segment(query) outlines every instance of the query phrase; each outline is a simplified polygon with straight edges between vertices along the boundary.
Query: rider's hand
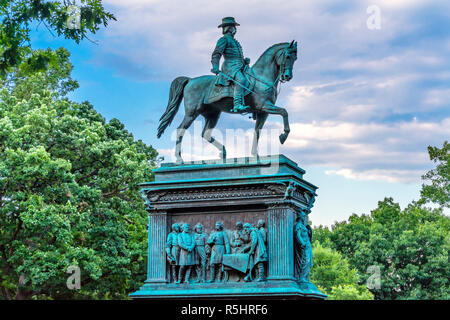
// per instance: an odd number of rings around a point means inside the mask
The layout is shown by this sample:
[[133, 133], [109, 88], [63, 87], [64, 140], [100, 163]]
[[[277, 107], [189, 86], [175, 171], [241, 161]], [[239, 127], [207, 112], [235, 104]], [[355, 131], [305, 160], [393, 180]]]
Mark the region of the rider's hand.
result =
[[211, 72], [217, 75], [217, 73], [218, 75], [220, 71], [217, 67], [213, 67], [211, 70]]

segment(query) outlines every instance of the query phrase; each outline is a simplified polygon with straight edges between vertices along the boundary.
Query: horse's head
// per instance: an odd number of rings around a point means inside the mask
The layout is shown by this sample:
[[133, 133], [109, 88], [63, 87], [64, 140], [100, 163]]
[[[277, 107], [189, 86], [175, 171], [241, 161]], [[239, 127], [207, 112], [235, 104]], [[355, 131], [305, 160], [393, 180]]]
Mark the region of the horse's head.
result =
[[293, 71], [292, 71], [295, 60], [297, 60], [297, 43], [294, 39], [290, 44], [285, 46], [278, 51], [276, 55], [276, 62], [279, 68], [280, 72], [279, 78], [281, 82], [285, 82], [291, 80], [293, 76]]

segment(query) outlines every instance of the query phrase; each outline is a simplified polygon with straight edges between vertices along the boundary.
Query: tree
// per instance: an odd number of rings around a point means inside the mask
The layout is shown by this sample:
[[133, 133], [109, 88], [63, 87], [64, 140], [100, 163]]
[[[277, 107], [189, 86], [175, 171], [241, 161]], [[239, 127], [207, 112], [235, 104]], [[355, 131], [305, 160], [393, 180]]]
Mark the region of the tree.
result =
[[46, 68], [49, 61], [46, 51], [33, 52], [30, 43], [30, 31], [33, 24], [43, 24], [51, 33], [55, 32], [59, 36], [63, 36], [67, 39], [71, 39], [78, 43], [84, 39], [88, 39], [88, 34], [97, 32], [102, 25], [106, 27], [109, 20], [115, 20], [114, 15], [104, 10], [101, 0], [82, 0], [79, 8], [79, 24], [72, 26], [71, 22], [74, 15], [72, 9], [75, 1], [64, 0], [60, 1], [28, 0], [2, 0], [0, 3], [0, 77], [6, 77], [11, 70], [25, 60], [29, 66], [36, 70], [42, 70]]
[[[116, 118], [108, 122], [96, 112], [90, 102], [76, 103], [67, 99], [64, 95], [79, 85], [70, 77], [71, 65], [68, 60], [69, 54], [64, 48], [49, 54], [55, 62], [45, 71], [23, 75], [27, 66], [25, 61], [14, 69], [17, 77], [8, 89], [4, 88], [0, 93], [0, 199], [0, 298], [7, 299], [51, 298], [124, 298], [145, 279], [145, 259], [147, 247], [147, 215], [139, 191], [139, 183], [151, 180], [156, 151], [131, 135]], [[69, 290], [66, 286], [66, 281], [69, 276], [66, 272], [69, 266], [78, 266], [81, 270], [81, 290]]]
[[365, 282], [371, 275], [367, 270], [373, 266], [379, 269], [381, 278], [381, 289], [371, 289], [376, 299], [450, 299], [449, 289], [450, 267], [448, 263], [448, 253], [450, 249], [450, 218], [444, 215], [440, 209], [433, 209], [425, 208], [417, 203], [413, 203], [403, 210], [390, 197], [378, 203], [378, 208], [372, 211], [370, 216], [351, 216], [348, 222], [342, 222], [334, 224], [331, 231], [326, 231], [321, 227], [316, 233], [321, 241], [328, 243], [334, 249], [340, 252], [349, 260], [350, 264], [358, 270], [361, 281]]
[[313, 245], [313, 262], [314, 266], [311, 271], [311, 281], [318, 286], [318, 289], [327, 294], [329, 300], [372, 300], [373, 296], [367, 288], [366, 286], [358, 284], [359, 278], [357, 270], [350, 267], [348, 260], [342, 256], [339, 252], [330, 248], [322, 246], [319, 241], [315, 241]]
[[443, 207], [450, 208], [450, 145], [446, 140], [441, 149], [435, 147], [429, 146], [428, 149], [430, 160], [438, 163], [435, 169], [431, 170], [424, 175], [423, 179], [431, 182], [431, 184], [425, 185], [422, 186], [421, 195], [424, 202], [433, 202], [438, 204]]
[[[378, 207], [368, 215], [353, 215], [346, 221], [335, 223], [330, 230], [321, 226], [315, 229], [315, 238], [343, 254], [349, 261], [351, 266], [357, 267], [361, 280], [366, 281], [369, 276], [368, 269], [374, 267], [380, 271], [381, 279], [381, 289], [372, 289], [376, 299], [450, 299], [449, 285], [450, 273], [450, 267], [448, 263], [450, 247], [450, 218], [443, 213], [443, 208], [449, 207], [449, 198], [450, 188], [449, 145], [446, 140], [441, 149], [429, 146], [428, 149], [431, 160], [438, 163], [436, 167], [422, 177], [426, 180], [430, 180], [430, 184], [423, 185], [421, 193], [422, 197], [418, 202], [413, 202], [404, 210], [391, 198], [386, 198], [378, 203]], [[433, 202], [439, 204], [441, 208], [433, 209], [425, 207], [426, 202]]]

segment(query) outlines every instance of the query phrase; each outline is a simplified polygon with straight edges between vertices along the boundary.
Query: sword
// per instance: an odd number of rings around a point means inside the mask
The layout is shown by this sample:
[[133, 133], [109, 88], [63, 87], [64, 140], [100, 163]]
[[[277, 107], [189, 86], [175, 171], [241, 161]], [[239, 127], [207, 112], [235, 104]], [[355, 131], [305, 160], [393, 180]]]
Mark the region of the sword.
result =
[[236, 81], [227, 75], [220, 71], [219, 72], [220, 74], [224, 76], [228, 79], [232, 81], [240, 86], [245, 89], [255, 94], [257, 93], [253, 91], [247, 87], [240, 83]]

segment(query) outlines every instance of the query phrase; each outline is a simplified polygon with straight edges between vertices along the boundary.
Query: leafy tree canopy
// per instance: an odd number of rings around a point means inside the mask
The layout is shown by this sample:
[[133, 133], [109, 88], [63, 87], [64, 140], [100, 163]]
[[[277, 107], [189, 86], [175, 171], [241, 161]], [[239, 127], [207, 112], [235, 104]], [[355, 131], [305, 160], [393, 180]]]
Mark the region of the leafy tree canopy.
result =
[[441, 148], [429, 146], [428, 149], [430, 159], [437, 164], [436, 168], [426, 173], [423, 177], [424, 180], [431, 182], [430, 184], [425, 184], [422, 186], [421, 195], [425, 202], [433, 202], [443, 207], [450, 208], [450, 144], [446, 140]]
[[327, 294], [329, 300], [372, 300], [373, 296], [365, 285], [358, 284], [359, 278], [357, 270], [350, 267], [348, 260], [335, 250], [321, 245], [317, 240], [313, 244], [313, 263], [314, 265], [311, 271], [311, 282], [317, 285], [318, 289]]
[[[153, 179], [151, 170], [157, 151], [140, 141], [136, 141], [116, 118], [108, 122], [94, 110], [90, 102], [76, 103], [65, 98], [65, 94], [79, 85], [70, 76], [71, 66], [68, 52], [64, 49], [46, 52], [53, 60], [48, 70], [25, 75], [28, 62], [22, 62], [14, 70], [17, 76], [14, 82], [0, 91], [0, 197], [0, 299], [55, 298], [123, 298], [145, 279], [146, 233], [147, 217], [143, 202], [139, 195], [139, 183]], [[78, 266], [81, 270], [81, 290], [69, 290], [65, 285], [69, 276], [66, 272], [69, 266]]]
[[450, 293], [449, 288], [450, 266], [447, 259], [450, 248], [450, 218], [442, 213], [442, 210], [425, 208], [414, 202], [403, 210], [390, 197], [384, 200], [380, 201], [377, 208], [368, 215], [359, 216], [353, 215], [346, 221], [340, 222], [333, 225], [331, 230], [321, 227], [315, 229], [315, 236], [317, 240], [330, 246], [344, 255], [349, 261], [351, 266], [358, 270], [361, 282], [365, 282], [372, 275], [369, 271], [372, 265], [380, 270], [381, 282], [381, 288], [371, 290], [376, 299], [450, 299]]
[[27, 62], [29, 68], [36, 70], [42, 70], [46, 68], [51, 59], [44, 51], [33, 52], [31, 47], [30, 38], [31, 26], [35, 23], [44, 25], [51, 33], [59, 36], [63, 36], [67, 39], [71, 39], [78, 43], [83, 39], [87, 39], [89, 34], [97, 32], [102, 25], [107, 26], [109, 20], [115, 20], [114, 15], [104, 10], [101, 0], [82, 0], [78, 3], [80, 22], [74, 28], [71, 23], [73, 20], [74, 13], [71, 9], [75, 1], [63, 0], [64, 1], [38, 0], [0, 0], [0, 77], [5, 78], [11, 70], [23, 61]]

